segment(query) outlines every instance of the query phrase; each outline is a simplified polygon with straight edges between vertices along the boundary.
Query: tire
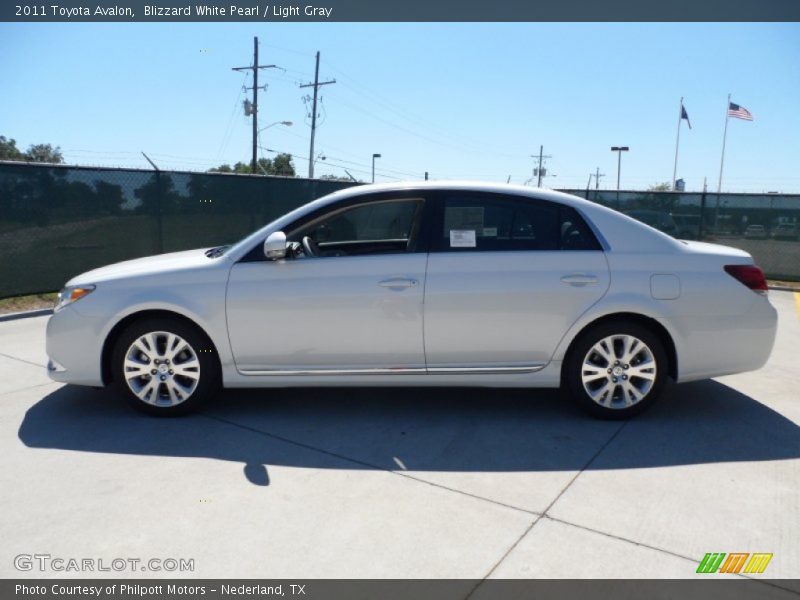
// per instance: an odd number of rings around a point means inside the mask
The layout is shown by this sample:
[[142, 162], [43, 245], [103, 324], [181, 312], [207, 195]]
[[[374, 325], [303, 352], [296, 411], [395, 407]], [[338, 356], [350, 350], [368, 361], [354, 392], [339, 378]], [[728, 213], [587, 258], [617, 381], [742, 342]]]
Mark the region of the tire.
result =
[[562, 385], [569, 396], [585, 411], [593, 416], [604, 419], [627, 419], [649, 408], [660, 396], [666, 383], [669, 370], [667, 355], [661, 340], [653, 331], [637, 323], [618, 320], [600, 324], [583, 333], [573, 345], [566, 359]]
[[182, 415], [194, 411], [218, 392], [221, 382], [219, 360], [213, 345], [204, 333], [191, 324], [177, 318], [151, 317], [135, 321], [125, 329], [116, 342], [112, 356], [113, 387], [135, 408], [152, 415], [168, 417]]

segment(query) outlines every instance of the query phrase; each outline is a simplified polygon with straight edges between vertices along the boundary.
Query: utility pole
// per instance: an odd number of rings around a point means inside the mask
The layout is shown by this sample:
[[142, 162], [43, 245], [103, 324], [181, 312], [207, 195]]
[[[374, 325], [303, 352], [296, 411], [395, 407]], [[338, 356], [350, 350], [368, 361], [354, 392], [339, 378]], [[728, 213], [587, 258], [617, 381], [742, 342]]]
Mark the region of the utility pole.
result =
[[[543, 154], [543, 145], [540, 145], [540, 151], [538, 157], [538, 168], [534, 171], [538, 176], [537, 187], [541, 187], [543, 175], [543, 160], [546, 159], [552, 158], [552, 156]], [[532, 158], [536, 159], [538, 156], [531, 155]]]
[[[259, 69], [276, 68], [280, 68], [275, 65], [259, 65], [258, 48], [258, 38], [254, 36], [254, 52], [253, 65], [248, 67], [241, 67], [231, 68], [235, 71], [240, 71], [253, 70], [253, 88], [252, 86], [253, 96], [252, 105], [249, 112], [252, 116], [252, 152], [251, 171], [255, 174], [257, 167], [257, 149], [258, 127], [257, 121], [258, 115], [258, 75]], [[265, 84], [261, 89], [267, 89]], [[247, 115], [247, 108], [245, 108], [245, 115]]]
[[[319, 82], [319, 72], [320, 52], [317, 50], [316, 55], [315, 78], [314, 83], [310, 83], [298, 86], [301, 88], [314, 87], [313, 96], [312, 119], [309, 157], [314, 157], [314, 146], [316, 125], [317, 109], [318, 90], [320, 86], [337, 83], [335, 79], [330, 80], [323, 82]], [[313, 178], [314, 174], [314, 164], [313, 160], [309, 162], [309, 178]]]
[[596, 168], [595, 181], [595, 190], [598, 191], [599, 189], [599, 182], [600, 178], [605, 176], [605, 174], [600, 174], [599, 171], [599, 167]]
[[543, 150], [543, 145], [540, 145], [540, 150], [538, 164], [538, 178], [537, 187], [541, 187], [542, 177], [542, 172]]
[[591, 185], [592, 177], [596, 178], [595, 179], [595, 193], [594, 197], [596, 202], [597, 198], [599, 189], [599, 182], [600, 178], [606, 175], [599, 172], [599, 167], [597, 167], [595, 173], [590, 173], [589, 178], [587, 185], [586, 192], [586, 199], [589, 200], [589, 190]]
[[[544, 146], [539, 146], [539, 155], [531, 154], [531, 158], [539, 161], [539, 166], [533, 168], [533, 175], [538, 177], [536, 185], [538, 187], [542, 187], [542, 178], [544, 175], [544, 160], [547, 158], [554, 158], [548, 154], [544, 154]], [[529, 181], [533, 181], [533, 177], [524, 183], [527, 185]]]

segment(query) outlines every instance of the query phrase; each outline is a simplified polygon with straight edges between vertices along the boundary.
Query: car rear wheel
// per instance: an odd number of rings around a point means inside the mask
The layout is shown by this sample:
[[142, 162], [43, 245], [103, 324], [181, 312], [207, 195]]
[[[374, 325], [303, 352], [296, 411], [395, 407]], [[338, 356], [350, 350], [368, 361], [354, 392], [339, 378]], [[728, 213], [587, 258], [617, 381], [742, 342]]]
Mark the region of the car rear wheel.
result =
[[197, 408], [215, 394], [220, 386], [220, 371], [218, 359], [212, 345], [204, 334], [195, 327], [178, 319], [160, 318], [146, 318], [133, 323], [120, 335], [114, 350], [112, 360], [114, 387], [136, 408], [153, 415], [170, 416], [185, 414]]
[[625, 419], [641, 412], [657, 400], [665, 385], [668, 372], [667, 358], [663, 343], [651, 330], [638, 324], [615, 321], [599, 325], [582, 334], [573, 347], [567, 358], [564, 384], [570, 396], [586, 411], [596, 417], [610, 419]]

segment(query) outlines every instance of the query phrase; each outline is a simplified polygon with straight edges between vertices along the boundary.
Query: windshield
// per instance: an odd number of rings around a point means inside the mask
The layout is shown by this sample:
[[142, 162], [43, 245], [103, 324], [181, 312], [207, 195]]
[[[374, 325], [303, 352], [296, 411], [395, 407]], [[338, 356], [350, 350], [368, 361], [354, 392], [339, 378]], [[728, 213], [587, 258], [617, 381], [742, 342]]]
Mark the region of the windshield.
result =
[[266, 237], [267, 232], [278, 231], [303, 215], [325, 204], [345, 190], [340, 190], [299, 207], [249, 234], [234, 244], [224, 248], [226, 249], [222, 252], [226, 254], [231, 250], [235, 252], [245, 248], [250, 248], [257, 243], [262, 243]]

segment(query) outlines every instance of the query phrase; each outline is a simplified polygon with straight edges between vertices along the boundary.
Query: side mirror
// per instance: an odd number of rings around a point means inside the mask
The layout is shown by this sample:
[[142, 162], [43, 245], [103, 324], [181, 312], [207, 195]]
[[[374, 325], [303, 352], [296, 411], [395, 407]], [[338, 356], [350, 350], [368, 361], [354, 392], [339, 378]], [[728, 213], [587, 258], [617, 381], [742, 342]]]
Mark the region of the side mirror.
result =
[[286, 237], [285, 232], [279, 231], [270, 234], [265, 241], [263, 246], [264, 254], [267, 259], [274, 260], [285, 258], [286, 252]]

